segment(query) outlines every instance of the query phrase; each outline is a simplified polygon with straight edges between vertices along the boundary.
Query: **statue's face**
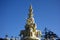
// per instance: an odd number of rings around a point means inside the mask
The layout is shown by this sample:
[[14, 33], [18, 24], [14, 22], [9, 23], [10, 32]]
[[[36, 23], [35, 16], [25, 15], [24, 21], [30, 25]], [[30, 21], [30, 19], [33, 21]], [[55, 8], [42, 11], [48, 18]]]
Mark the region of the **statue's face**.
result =
[[31, 24], [31, 20], [28, 19], [27, 22], [27, 24]]
[[29, 18], [27, 21], [28, 24], [34, 23], [34, 18]]

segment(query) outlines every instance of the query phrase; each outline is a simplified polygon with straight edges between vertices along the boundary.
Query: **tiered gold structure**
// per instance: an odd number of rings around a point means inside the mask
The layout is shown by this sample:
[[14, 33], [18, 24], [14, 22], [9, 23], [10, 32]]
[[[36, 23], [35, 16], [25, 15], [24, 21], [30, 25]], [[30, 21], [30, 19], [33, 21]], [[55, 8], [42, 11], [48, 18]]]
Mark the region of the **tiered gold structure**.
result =
[[20, 34], [21, 38], [21, 40], [40, 40], [39, 36], [41, 36], [41, 32], [38, 30], [36, 30], [37, 27], [34, 20], [33, 16], [33, 12], [32, 5], [30, 5], [29, 12], [26, 25], [25, 26], [25, 30], [21, 30]]

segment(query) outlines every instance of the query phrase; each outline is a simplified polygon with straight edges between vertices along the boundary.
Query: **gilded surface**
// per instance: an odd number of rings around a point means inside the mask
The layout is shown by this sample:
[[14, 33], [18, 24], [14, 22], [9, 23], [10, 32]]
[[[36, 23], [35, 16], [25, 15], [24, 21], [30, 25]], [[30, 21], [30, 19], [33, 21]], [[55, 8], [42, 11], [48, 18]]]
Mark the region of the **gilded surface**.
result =
[[39, 36], [41, 36], [41, 32], [38, 30], [36, 30], [37, 27], [33, 17], [33, 13], [32, 4], [29, 9], [29, 16], [28, 14], [27, 22], [25, 26], [25, 30], [21, 30], [20, 34], [21, 38], [21, 40], [39, 40]]

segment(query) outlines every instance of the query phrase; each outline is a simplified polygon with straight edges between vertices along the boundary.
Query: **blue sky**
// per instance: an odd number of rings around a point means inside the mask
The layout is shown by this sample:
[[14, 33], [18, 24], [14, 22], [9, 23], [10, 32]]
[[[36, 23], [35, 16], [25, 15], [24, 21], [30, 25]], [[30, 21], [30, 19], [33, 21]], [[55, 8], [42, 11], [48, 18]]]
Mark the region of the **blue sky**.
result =
[[47, 27], [47, 28], [55, 33], [60, 36], [60, 30], [59, 32], [60, 28], [60, 0], [0, 0], [0, 37], [5, 37], [6, 33], [9, 37], [13, 36], [14, 36], [14, 37], [19, 35], [20, 31], [23, 30], [26, 22], [27, 16], [28, 18], [29, 8], [30, 4], [32, 4], [33, 8], [33, 9], [34, 13], [33, 11], [34, 15], [35, 21], [37, 25], [37, 29], [42, 30], [40, 31], [44, 31], [44, 28]]

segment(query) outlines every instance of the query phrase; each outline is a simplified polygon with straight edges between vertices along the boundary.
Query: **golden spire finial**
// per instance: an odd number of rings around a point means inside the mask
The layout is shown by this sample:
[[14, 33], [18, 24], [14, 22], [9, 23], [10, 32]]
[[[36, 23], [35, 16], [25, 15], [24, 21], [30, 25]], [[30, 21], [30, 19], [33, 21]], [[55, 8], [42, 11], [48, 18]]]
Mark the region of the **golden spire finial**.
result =
[[32, 5], [30, 5], [28, 17], [27, 22], [27, 24], [35, 23], [33, 16], [33, 12]]
[[30, 5], [30, 9], [32, 9], [32, 5]]
[[32, 5], [30, 5], [29, 12], [29, 18], [33, 17], [33, 12]]

